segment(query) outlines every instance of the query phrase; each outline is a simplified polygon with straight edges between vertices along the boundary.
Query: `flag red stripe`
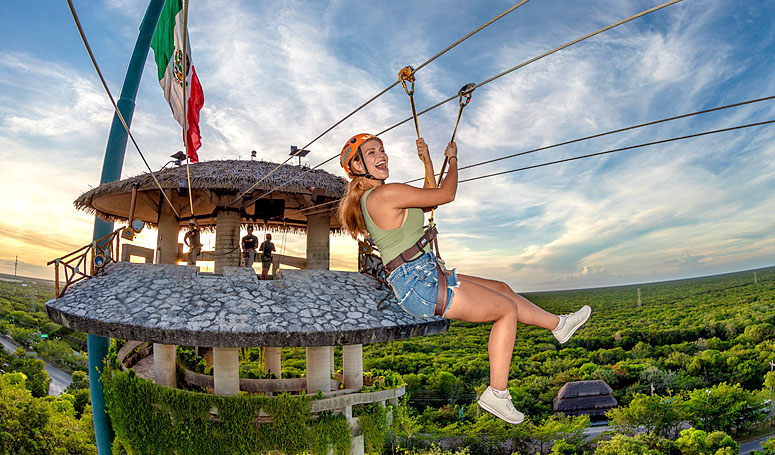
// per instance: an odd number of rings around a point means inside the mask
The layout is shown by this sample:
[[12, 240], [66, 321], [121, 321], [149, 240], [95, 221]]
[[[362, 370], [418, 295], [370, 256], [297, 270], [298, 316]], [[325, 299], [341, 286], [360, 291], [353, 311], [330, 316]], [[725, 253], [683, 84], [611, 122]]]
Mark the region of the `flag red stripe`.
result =
[[204, 103], [203, 91], [194, 67], [191, 67], [192, 75], [190, 84], [190, 97], [187, 103], [187, 122], [188, 126], [187, 137], [187, 153], [193, 163], [198, 162], [198, 156], [196, 152], [201, 146], [201, 141], [199, 123], [200, 111]]

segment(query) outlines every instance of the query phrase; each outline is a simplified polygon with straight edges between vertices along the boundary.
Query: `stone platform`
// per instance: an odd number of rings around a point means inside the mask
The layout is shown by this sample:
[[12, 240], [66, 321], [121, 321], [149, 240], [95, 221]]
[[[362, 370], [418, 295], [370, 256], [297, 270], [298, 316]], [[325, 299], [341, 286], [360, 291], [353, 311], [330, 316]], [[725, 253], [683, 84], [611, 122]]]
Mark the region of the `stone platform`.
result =
[[410, 315], [397, 305], [392, 292], [389, 298], [391, 304], [386, 310], [378, 311], [375, 304], [387, 294], [388, 289], [378, 289], [375, 279], [359, 273], [321, 270], [283, 270], [284, 280], [262, 281], [248, 268], [226, 267], [222, 276], [199, 274], [194, 266], [118, 262], [110, 264], [98, 276], [80, 282], [69, 289], [63, 297], [46, 303], [47, 312], [53, 321], [76, 330], [107, 337], [158, 343], [219, 347], [278, 346], [326, 346], [364, 344], [402, 339], [445, 332], [450, 323], [442, 317], [418, 318]]

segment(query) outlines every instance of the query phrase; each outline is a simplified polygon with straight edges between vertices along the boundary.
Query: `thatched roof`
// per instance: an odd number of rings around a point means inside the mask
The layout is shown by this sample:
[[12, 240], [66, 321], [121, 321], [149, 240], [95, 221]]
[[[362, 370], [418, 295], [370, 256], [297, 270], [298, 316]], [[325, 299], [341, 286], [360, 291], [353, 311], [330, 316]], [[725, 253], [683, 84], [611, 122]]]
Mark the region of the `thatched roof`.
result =
[[560, 390], [557, 397], [553, 398], [553, 411], [557, 413], [561, 412], [567, 415], [579, 416], [583, 414], [593, 416], [600, 416], [604, 415], [606, 411], [617, 406], [618, 402], [613, 396], [613, 389], [602, 380], [593, 380], [591, 381], [578, 381], [566, 383]]
[[[262, 199], [285, 199], [285, 212], [283, 216], [270, 222], [270, 227], [305, 231], [306, 213], [316, 212], [315, 206], [338, 199], [344, 194], [346, 180], [322, 170], [312, 170], [305, 166], [285, 165], [264, 161], [226, 160], [213, 160], [190, 165], [191, 193], [194, 205], [194, 216], [202, 227], [214, 225], [215, 218], [211, 216], [217, 208], [227, 205], [243, 212], [243, 222], [250, 223], [250, 216], [254, 214], [254, 201], [268, 191], [276, 190]], [[132, 189], [137, 184], [139, 195], [135, 212], [135, 219], [139, 219], [152, 226], [158, 221], [159, 203], [166, 204], [151, 174], [146, 173], [101, 185], [82, 194], [73, 202], [76, 208], [96, 215], [108, 221], [126, 222], [128, 218]], [[185, 164], [157, 171], [155, 176], [180, 215], [181, 225], [192, 216], [189, 200], [187, 171]], [[267, 175], [267, 177], [247, 194], [232, 204], [235, 198]], [[338, 230], [338, 223], [332, 218], [332, 230]], [[327, 204], [325, 208], [334, 209], [336, 204]]]
[[588, 396], [611, 395], [613, 392], [612, 388], [603, 380], [589, 380], [587, 381], [582, 381], [568, 382], [562, 387], [558, 393], [558, 398], [562, 399], [583, 397]]

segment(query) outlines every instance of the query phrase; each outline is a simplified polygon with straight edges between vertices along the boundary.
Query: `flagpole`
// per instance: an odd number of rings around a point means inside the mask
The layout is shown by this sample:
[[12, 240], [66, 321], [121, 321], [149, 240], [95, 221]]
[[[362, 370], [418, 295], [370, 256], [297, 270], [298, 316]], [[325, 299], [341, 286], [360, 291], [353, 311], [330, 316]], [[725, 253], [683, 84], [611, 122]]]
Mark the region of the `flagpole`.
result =
[[189, 73], [188, 66], [191, 64], [187, 61], [188, 55], [188, 45], [187, 41], [188, 37], [187, 27], [188, 13], [188, 8], [189, 4], [188, 0], [183, 0], [184, 4], [183, 9], [183, 36], [182, 40], [183, 92], [183, 139], [186, 157], [186, 168], [189, 200], [192, 220], [195, 217], [192, 197], [189, 161], [189, 142], [187, 117], [188, 109], [188, 98], [187, 83], [189, 74], [193, 74], [193, 67]]
[[[150, 0], [142, 22], [117, 105], [128, 126], [131, 126], [137, 92], [152, 38], [165, 0]], [[100, 379], [110, 342], [109, 338], [89, 334], [87, 340], [90, 392], [96, 443], [99, 455], [111, 455], [112, 431], [106, 412], [102, 383]], [[120, 180], [128, 136], [117, 114], [114, 114], [104, 157], [100, 184]], [[113, 232], [113, 223], [103, 221], [95, 217], [93, 239], [97, 240]]]

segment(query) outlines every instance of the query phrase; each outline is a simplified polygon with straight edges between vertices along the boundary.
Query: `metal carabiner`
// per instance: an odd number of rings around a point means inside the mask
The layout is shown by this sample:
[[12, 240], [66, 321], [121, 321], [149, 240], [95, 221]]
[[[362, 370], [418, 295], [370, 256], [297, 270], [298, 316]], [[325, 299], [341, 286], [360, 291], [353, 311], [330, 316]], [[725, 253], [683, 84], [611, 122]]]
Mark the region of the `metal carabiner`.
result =
[[460, 96], [459, 102], [461, 107], [467, 106], [471, 99], [472, 93], [476, 87], [476, 83], [469, 83], [462, 87], [458, 92], [459, 98]]
[[[398, 74], [398, 79], [401, 83], [407, 95], [412, 96], [414, 91], [414, 84], [415, 80], [414, 73], [414, 69], [412, 66], [408, 66], [401, 69]], [[411, 82], [411, 89], [408, 90], [406, 82]]]

